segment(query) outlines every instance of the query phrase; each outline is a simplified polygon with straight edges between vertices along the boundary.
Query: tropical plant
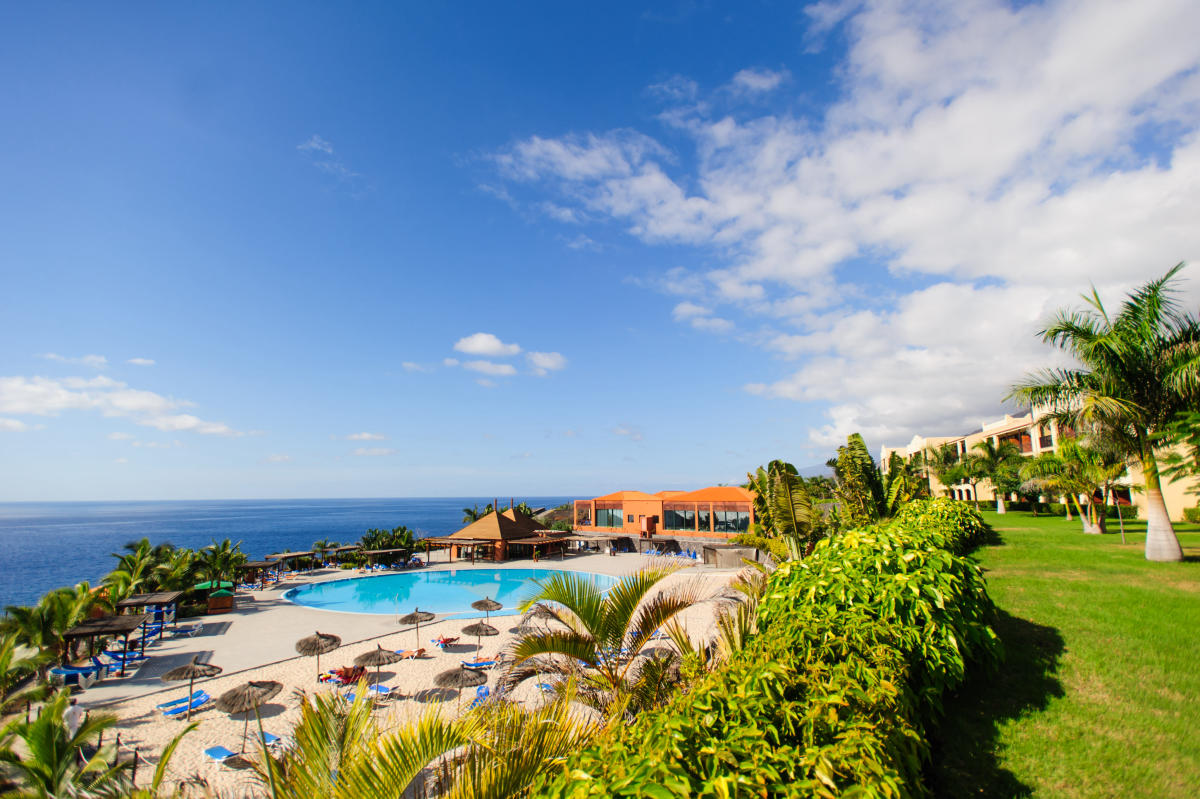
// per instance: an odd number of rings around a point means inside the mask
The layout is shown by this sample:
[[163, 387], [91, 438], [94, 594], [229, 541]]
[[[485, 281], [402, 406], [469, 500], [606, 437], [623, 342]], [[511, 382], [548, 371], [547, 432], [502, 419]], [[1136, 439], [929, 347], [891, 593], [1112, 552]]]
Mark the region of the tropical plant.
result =
[[1015, 445], [1007, 441], [996, 441], [989, 437], [974, 445], [971, 459], [976, 467], [975, 472], [983, 475], [992, 485], [995, 496], [997, 513], [1002, 514], [1006, 512], [1004, 497], [1007, 493], [1015, 492], [1020, 486], [1019, 470], [1023, 460], [1019, 450]]
[[331, 551], [339, 546], [339, 542], [326, 539], [321, 539], [313, 543], [311, 548], [317, 560], [323, 561], [327, 553]]
[[67, 654], [64, 634], [84, 619], [97, 599], [89, 584], [85, 582], [70, 588], [59, 588], [45, 594], [37, 605], [31, 607], [17, 606], [6, 606], [6, 617], [0, 621], [0, 633], [14, 636], [18, 643], [34, 651], [44, 651], [48, 657], [38, 664], [38, 679], [44, 682], [50, 663], [57, 661]]
[[46, 798], [94, 795], [106, 789], [118, 789], [123, 786], [122, 774], [130, 767], [129, 761], [114, 761], [111, 747], [99, 747], [91, 757], [83, 758], [79, 755], [83, 747], [94, 745], [104, 731], [115, 725], [115, 717], [89, 713], [72, 736], [63, 718], [70, 701], [69, 691], [58, 691], [42, 708], [39, 715], [31, 721], [18, 720], [7, 726], [6, 731], [20, 743], [20, 747], [0, 749], [0, 765], [21, 787], [16, 796]]
[[1078, 361], [1081, 367], [1042, 370], [1013, 387], [1009, 396], [1037, 406], [1048, 407], [1056, 420], [1077, 427], [1098, 426], [1136, 452], [1143, 471], [1147, 510], [1146, 559], [1157, 561], [1181, 561], [1182, 551], [1163, 500], [1156, 448], [1163, 433], [1178, 413], [1193, 410], [1200, 401], [1200, 319], [1180, 310], [1173, 283], [1183, 263], [1170, 269], [1163, 277], [1146, 283], [1127, 297], [1117, 315], [1111, 316], [1095, 290], [1084, 298], [1089, 308], [1074, 311], [1060, 310], [1050, 325], [1041, 332], [1042, 339], [1066, 351]]
[[164, 590], [173, 591], [190, 589], [195, 582], [195, 576], [197, 565], [196, 553], [189, 549], [183, 548], [176, 548], [166, 553], [164, 557], [158, 561], [153, 570], [153, 581], [157, 590]]
[[869, 452], [861, 435], [855, 432], [849, 436], [846, 444], [839, 447], [836, 459], [832, 462], [837, 486], [835, 491], [838, 507], [840, 526], [844, 529], [851, 529], [868, 525], [877, 521], [886, 514], [887, 509], [885, 491], [881, 472]]
[[198, 568], [198, 573], [218, 587], [220, 583], [232, 578], [238, 566], [246, 562], [246, 556], [241, 550], [241, 541], [233, 543], [228, 537], [219, 542], [215, 541], [197, 552]]
[[[1114, 483], [1125, 471], [1125, 463], [1111, 454], [1077, 439], [1060, 440], [1058, 451], [1043, 453], [1025, 462], [1020, 471], [1020, 476], [1036, 489], [1064, 497], [1069, 508], [1073, 504], [1080, 517], [1084, 533], [1103, 534], [1106, 530], [1107, 498]], [[1080, 500], [1081, 495], [1087, 499], [1087, 508]]]
[[782, 539], [789, 545], [793, 558], [807, 551], [824, 533], [824, 521], [820, 512], [814, 508], [804, 480], [793, 465], [779, 460], [773, 460], [765, 467], [760, 467], [754, 472], [747, 475], [748, 481], [744, 486], [754, 494], [755, 515], [758, 527], [766, 537]]
[[1167, 427], [1160, 439], [1162, 443], [1172, 448], [1164, 458], [1164, 466], [1162, 474], [1172, 480], [1190, 480], [1195, 482], [1190, 493], [1200, 493], [1200, 411], [1189, 411], [1178, 414]]
[[[555, 674], [578, 680], [580, 701], [608, 715], [632, 714], [661, 701], [666, 696], [661, 689], [663, 677], [672, 665], [642, 654], [655, 633], [703, 598], [694, 583], [655, 592], [662, 581], [679, 570], [680, 566], [655, 564], [620, 579], [616, 585], [607, 591], [585, 575], [560, 571], [538, 582], [538, 592], [519, 606], [525, 612], [535, 607], [552, 622], [549, 629], [522, 636], [512, 648], [515, 662], [505, 679], [506, 686], [516, 685], [533, 677]], [[657, 694], [645, 690], [653, 684]]]
[[17, 688], [18, 684], [35, 673], [41, 666], [49, 661], [51, 656], [48, 652], [22, 646], [14, 633], [8, 633], [0, 637], [0, 715], [4, 715], [21, 702], [41, 700], [45, 693], [44, 685], [27, 686], [23, 689]]
[[909, 460], [904, 459], [896, 452], [892, 452], [889, 458], [886, 471], [881, 474], [884, 492], [884, 516], [891, 517], [904, 505], [918, 498], [928, 496], [928, 484], [923, 474], [924, 468], [922, 455], [918, 453]]

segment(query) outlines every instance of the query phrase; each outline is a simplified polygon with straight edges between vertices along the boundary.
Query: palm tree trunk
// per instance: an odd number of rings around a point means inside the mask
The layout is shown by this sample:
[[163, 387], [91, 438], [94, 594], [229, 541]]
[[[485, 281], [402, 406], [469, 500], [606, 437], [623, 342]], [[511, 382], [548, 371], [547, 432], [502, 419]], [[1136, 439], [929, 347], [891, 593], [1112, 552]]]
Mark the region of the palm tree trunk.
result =
[[1183, 553], [1169, 516], [1162, 493], [1157, 463], [1152, 451], [1144, 444], [1141, 459], [1144, 476], [1147, 505], [1147, 530], [1145, 550], [1146, 560], [1165, 562], [1175, 562], [1183, 560]]

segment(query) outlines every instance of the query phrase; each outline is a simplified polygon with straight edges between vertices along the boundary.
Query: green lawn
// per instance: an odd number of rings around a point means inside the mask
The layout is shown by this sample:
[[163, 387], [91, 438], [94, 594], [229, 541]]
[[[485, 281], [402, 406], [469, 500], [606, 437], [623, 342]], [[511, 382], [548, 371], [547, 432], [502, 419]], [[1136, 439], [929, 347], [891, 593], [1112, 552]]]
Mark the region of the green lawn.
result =
[[1006, 646], [1006, 660], [999, 673], [977, 676], [948, 703], [929, 778], [938, 796], [1187, 797], [1200, 797], [1200, 525], [1176, 525], [1188, 560], [1180, 564], [1150, 564], [1143, 559], [1144, 523], [1126, 522], [1128, 543], [1122, 545], [1114, 520], [1106, 537], [1083, 535], [1077, 522], [1019, 512], [1002, 515], [984, 512], [999, 540], [975, 553], [987, 574], [990, 593], [1002, 612], [996, 628]]

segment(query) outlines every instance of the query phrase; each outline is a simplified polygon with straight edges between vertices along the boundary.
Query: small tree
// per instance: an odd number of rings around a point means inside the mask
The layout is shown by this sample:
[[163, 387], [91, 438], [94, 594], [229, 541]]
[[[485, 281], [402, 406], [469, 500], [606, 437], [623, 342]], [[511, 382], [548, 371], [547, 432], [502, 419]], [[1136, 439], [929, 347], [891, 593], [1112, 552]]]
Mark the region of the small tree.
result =
[[1020, 483], [1018, 472], [1022, 459], [1018, 448], [1010, 442], [997, 442], [989, 438], [973, 446], [972, 459], [976, 467], [975, 472], [984, 476], [992, 485], [997, 505], [996, 509], [998, 514], [1006, 513], [1004, 494], [1016, 491]]

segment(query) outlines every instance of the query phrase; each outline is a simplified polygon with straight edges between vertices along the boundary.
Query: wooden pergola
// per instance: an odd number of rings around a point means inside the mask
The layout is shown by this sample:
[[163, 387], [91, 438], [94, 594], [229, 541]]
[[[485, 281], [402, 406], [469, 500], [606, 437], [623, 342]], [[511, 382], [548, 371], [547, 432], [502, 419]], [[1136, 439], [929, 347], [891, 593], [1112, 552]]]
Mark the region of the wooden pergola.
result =
[[375, 555], [386, 555], [398, 553], [405, 553], [406, 555], [411, 552], [411, 548], [383, 548], [385, 549], [366, 550], [362, 550], [360, 554], [367, 556], [369, 566], [373, 561]]
[[565, 551], [566, 547], [561, 545], [567, 540], [566, 536], [539, 535], [513, 539], [508, 542], [511, 545], [520, 545], [533, 547], [536, 555], [536, 548], [540, 546], [548, 546], [552, 544], [560, 544], [559, 548], [560, 560], [565, 558]]
[[[158, 632], [161, 639], [165, 625], [165, 607], [176, 605], [185, 592], [181, 591], [168, 591], [132, 595], [116, 604], [115, 608], [119, 614], [123, 610], [145, 608], [147, 613], [152, 613], [156, 620], [161, 616], [163, 620]], [[173, 623], [177, 625], [177, 614]]]
[[302, 551], [278, 553], [265, 556], [269, 561], [273, 560], [283, 564], [290, 559], [304, 557], [310, 557], [315, 554], [312, 550], [308, 551]]
[[270, 569], [278, 565], [275, 561], [267, 560], [262, 560], [258, 561], [252, 561], [241, 564], [236, 567], [237, 571], [258, 572], [260, 586], [265, 588], [266, 578], [266, 572]]
[[[151, 614], [143, 613], [141, 614], [115, 615], [87, 620], [66, 631], [63, 635], [64, 640], [83, 638], [89, 639], [89, 648], [91, 648], [95, 638], [105, 636], [122, 636], [124, 640], [124, 655], [129, 656], [129, 636], [148, 622], [151, 618]], [[144, 656], [145, 646], [145, 636], [141, 637], [141, 652]], [[121, 676], [125, 676], [125, 661], [123, 657], [121, 668]], [[67, 654], [64, 650], [64, 665], [66, 665]]]
[[445, 547], [448, 554], [447, 562], [453, 562], [453, 547], [467, 547], [471, 549], [471, 561], [474, 565], [478, 554], [477, 550], [481, 548], [491, 550], [497, 542], [492, 539], [470, 538], [458, 538], [451, 536], [446, 537], [426, 538], [421, 540], [428, 546]]

